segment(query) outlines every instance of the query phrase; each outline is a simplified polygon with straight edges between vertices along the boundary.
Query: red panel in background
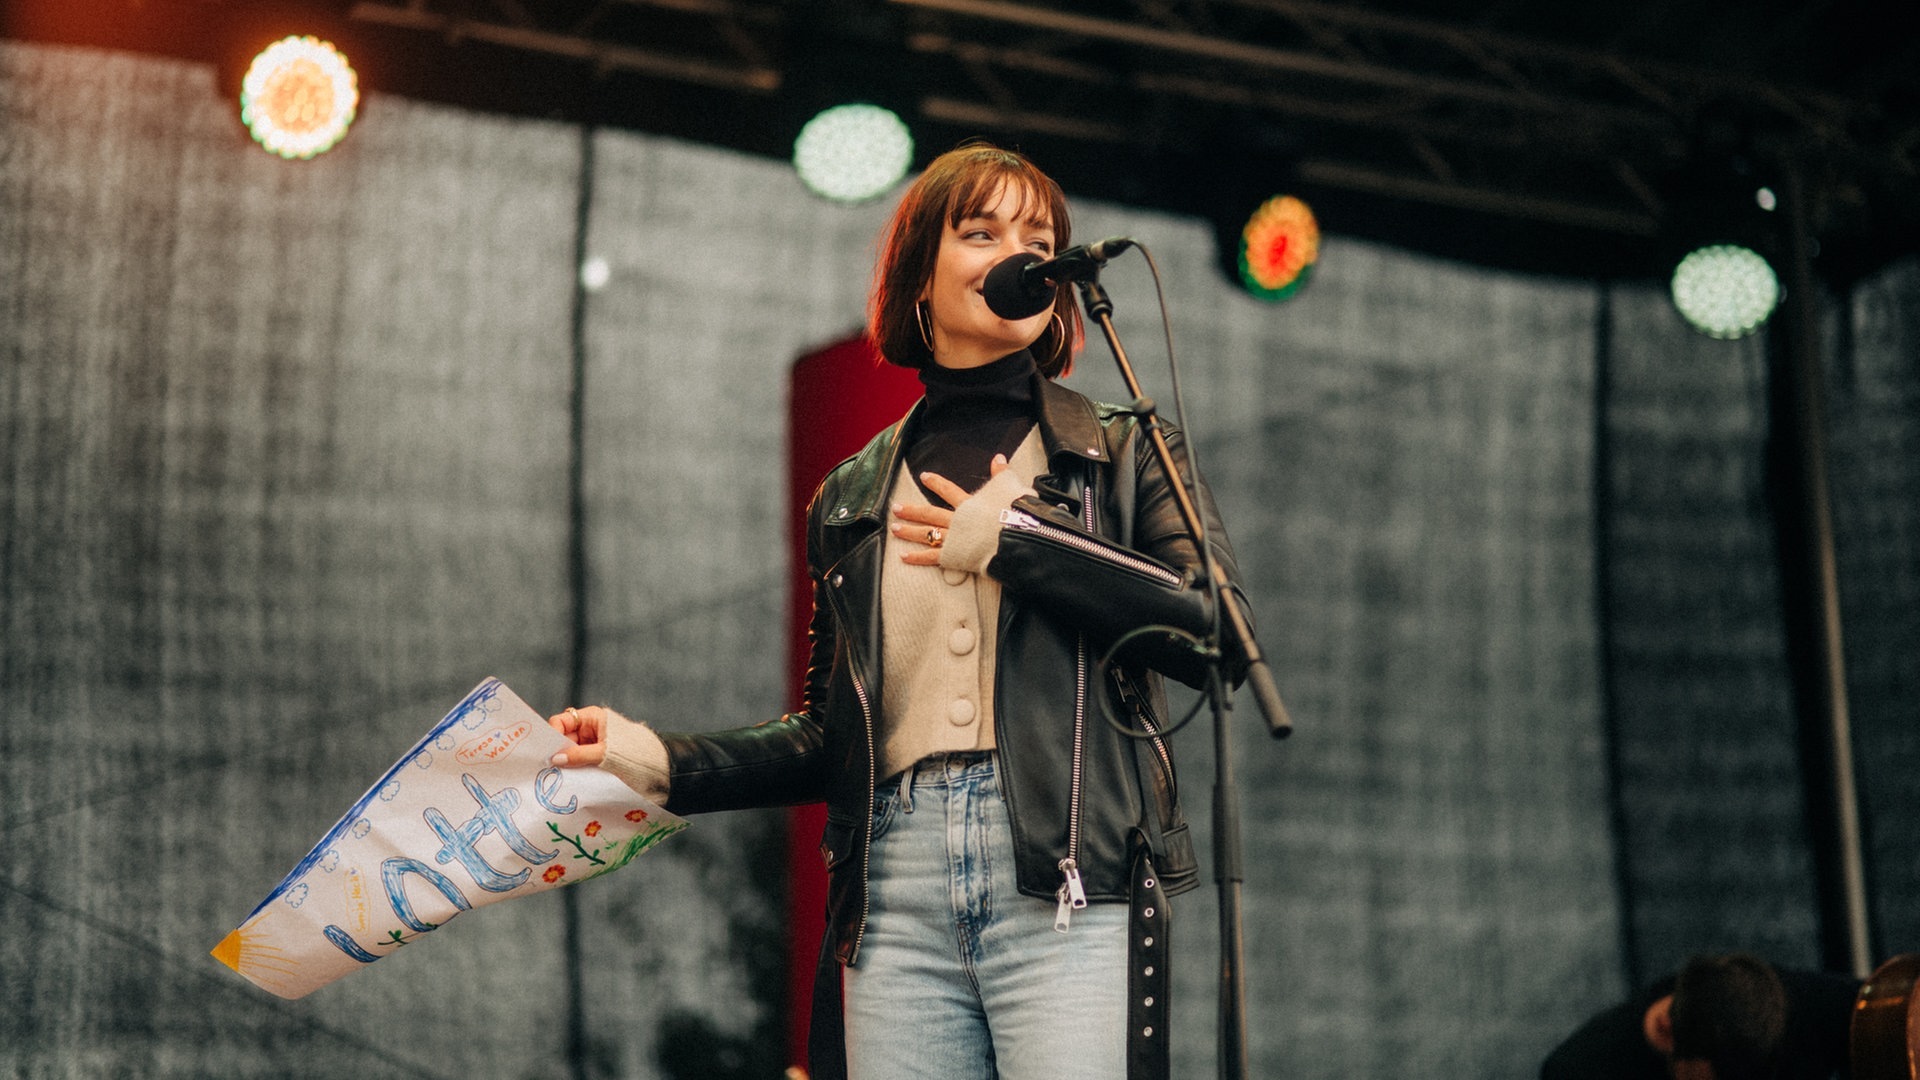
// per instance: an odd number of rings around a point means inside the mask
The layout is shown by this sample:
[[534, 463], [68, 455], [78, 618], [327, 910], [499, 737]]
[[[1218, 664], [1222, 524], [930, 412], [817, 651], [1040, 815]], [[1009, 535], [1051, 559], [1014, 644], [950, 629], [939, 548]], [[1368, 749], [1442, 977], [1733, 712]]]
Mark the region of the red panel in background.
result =
[[[795, 360], [790, 377], [788, 427], [789, 669], [796, 707], [804, 683], [812, 593], [806, 570], [805, 509], [816, 487], [832, 467], [861, 449], [877, 432], [903, 415], [923, 391], [914, 371], [883, 363], [869, 339], [861, 335], [828, 345]], [[788, 1055], [790, 1063], [804, 1067], [810, 1011], [809, 1004], [824, 919], [827, 880], [817, 847], [824, 822], [824, 806], [816, 804], [793, 809], [788, 823]]]

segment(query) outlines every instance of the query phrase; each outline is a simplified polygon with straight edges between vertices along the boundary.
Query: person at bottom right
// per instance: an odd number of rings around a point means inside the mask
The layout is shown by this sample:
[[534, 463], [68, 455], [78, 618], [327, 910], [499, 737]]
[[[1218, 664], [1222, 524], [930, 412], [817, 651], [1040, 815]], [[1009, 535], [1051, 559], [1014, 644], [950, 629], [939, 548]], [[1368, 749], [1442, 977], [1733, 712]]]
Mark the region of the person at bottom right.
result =
[[1692, 956], [1677, 973], [1659, 980], [1630, 999], [1595, 1015], [1551, 1052], [1540, 1069], [1541, 1080], [1825, 1080], [1848, 1077], [1849, 1023], [1861, 981], [1841, 974], [1780, 969], [1754, 955], [1735, 953]]

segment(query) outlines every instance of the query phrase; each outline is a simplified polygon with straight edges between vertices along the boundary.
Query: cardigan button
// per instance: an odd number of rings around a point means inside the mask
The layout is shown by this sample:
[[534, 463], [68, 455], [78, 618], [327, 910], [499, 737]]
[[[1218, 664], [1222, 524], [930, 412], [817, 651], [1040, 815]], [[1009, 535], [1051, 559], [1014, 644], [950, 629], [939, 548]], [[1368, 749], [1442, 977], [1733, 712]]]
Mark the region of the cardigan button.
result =
[[964, 656], [973, 651], [976, 643], [976, 635], [972, 629], [965, 627], [958, 627], [950, 633], [948, 644], [950, 651], [957, 656]]
[[952, 701], [948, 708], [948, 719], [954, 726], [966, 726], [974, 720], [976, 709], [974, 703], [970, 700], [962, 698]]

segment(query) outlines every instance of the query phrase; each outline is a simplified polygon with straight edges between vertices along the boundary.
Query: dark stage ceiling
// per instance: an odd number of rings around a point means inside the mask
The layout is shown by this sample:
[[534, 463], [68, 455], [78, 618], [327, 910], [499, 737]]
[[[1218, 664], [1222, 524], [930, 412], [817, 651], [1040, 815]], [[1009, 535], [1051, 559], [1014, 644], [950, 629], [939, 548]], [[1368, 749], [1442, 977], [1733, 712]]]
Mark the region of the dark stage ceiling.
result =
[[1823, 279], [1841, 285], [1920, 245], [1920, 4], [1907, 0], [1860, 5], [1809, 0], [1617, 0], [1585, 6], [1557, 0], [1132, 0], [815, 0], [9, 0], [6, 37], [126, 48], [216, 62], [231, 86], [254, 51], [288, 32], [327, 36], [353, 58], [364, 89], [497, 112], [587, 121], [787, 158], [798, 126], [822, 106], [856, 98], [890, 105], [914, 128], [921, 161], [971, 135], [1027, 149], [1073, 193], [1238, 223], [1259, 197], [1287, 190], [1309, 200], [1327, 229], [1491, 267], [1586, 277], [1661, 277], [1693, 242], [1778, 232], [1778, 219], [1754, 208], [1753, 191], [1802, 192]]

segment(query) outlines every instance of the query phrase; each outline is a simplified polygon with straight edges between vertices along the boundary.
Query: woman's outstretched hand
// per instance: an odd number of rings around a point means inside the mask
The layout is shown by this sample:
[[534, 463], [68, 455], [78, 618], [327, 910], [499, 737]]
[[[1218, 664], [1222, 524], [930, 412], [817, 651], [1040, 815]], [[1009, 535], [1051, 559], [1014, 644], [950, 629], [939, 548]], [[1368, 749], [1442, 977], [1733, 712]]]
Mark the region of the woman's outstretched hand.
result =
[[563, 767], [598, 766], [605, 760], [610, 711], [600, 705], [569, 708], [548, 718], [549, 725], [569, 741], [569, 745], [550, 759], [552, 765]]
[[[894, 519], [890, 526], [893, 534], [911, 543], [924, 546], [904, 553], [901, 560], [910, 565], [938, 566], [940, 561], [940, 551], [952, 522], [955, 511], [927, 504], [911, 505], [896, 503], [891, 508]], [[930, 472], [920, 474], [921, 483], [956, 509], [971, 495], [946, 477]], [[997, 476], [1010, 467], [1005, 455], [995, 455], [990, 464], [990, 478]]]

